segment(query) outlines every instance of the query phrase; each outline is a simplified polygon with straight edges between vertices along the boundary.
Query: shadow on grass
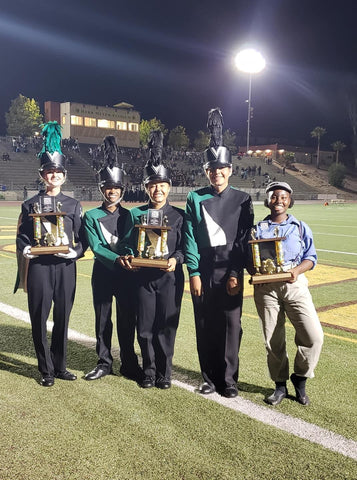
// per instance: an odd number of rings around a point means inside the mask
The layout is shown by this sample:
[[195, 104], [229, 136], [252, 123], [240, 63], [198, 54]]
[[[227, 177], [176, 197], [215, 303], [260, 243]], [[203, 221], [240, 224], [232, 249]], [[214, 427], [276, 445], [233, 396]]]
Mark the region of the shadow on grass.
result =
[[[8, 325], [0, 324], [0, 370], [7, 371], [30, 378], [38, 379], [39, 373], [37, 367], [37, 360], [33, 345], [31, 331], [30, 327], [22, 326]], [[85, 373], [92, 369], [97, 364], [97, 356], [95, 350], [69, 340], [67, 352], [67, 365], [68, 369], [83, 371]], [[18, 357], [29, 357], [34, 359], [35, 366], [17, 358]]]
[[[0, 370], [7, 371], [14, 374], [38, 380], [39, 374], [37, 367], [37, 361], [32, 340], [31, 329], [27, 326], [21, 326], [0, 324]], [[98, 359], [95, 350], [87, 345], [80, 344], [69, 340], [67, 352], [67, 366], [69, 370], [82, 371], [83, 375], [95, 367]], [[199, 371], [195, 371], [173, 364], [173, 378], [194, 386], [195, 384], [199, 385], [203, 380]], [[241, 382], [238, 383], [239, 390], [249, 393], [258, 393], [264, 395], [270, 394], [272, 390], [257, 385]], [[114, 357], [113, 366], [113, 372], [119, 372], [120, 366], [120, 361]], [[25, 362], [16, 357], [29, 357], [34, 359], [34, 364]], [[113, 334], [113, 341], [114, 351], [117, 339]], [[48, 337], [50, 342], [50, 334]]]
[[[197, 387], [203, 381], [200, 372], [191, 370], [181, 367], [177, 365], [173, 365], [173, 375], [174, 379], [194, 385], [197, 384]], [[268, 388], [253, 384], [238, 381], [238, 389], [241, 391], [254, 394], [260, 394], [264, 396], [264, 397], [270, 395], [275, 388]]]

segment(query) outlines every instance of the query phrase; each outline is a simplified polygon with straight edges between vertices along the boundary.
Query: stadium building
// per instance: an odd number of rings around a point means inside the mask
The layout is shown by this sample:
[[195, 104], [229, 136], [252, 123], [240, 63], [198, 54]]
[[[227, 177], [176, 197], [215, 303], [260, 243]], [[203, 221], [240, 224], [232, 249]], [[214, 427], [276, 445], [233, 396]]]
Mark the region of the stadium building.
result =
[[[317, 155], [316, 148], [301, 146], [296, 146], [274, 143], [276, 144], [255, 145], [251, 145], [248, 151], [248, 156], [255, 157], [267, 157], [277, 161], [284, 161], [287, 154], [292, 154], [294, 162], [309, 164], [315, 164]], [[330, 165], [335, 159], [335, 152], [320, 150], [320, 160], [321, 164]], [[246, 155], [246, 148], [242, 147], [240, 149], [242, 154]]]
[[56, 121], [63, 127], [62, 134], [64, 139], [72, 137], [80, 143], [89, 144], [99, 144], [105, 136], [110, 135], [115, 136], [118, 146], [124, 147], [137, 148], [140, 146], [139, 135], [140, 113], [134, 109], [133, 105], [123, 102], [117, 104], [112, 107], [104, 106], [98, 106], [86, 104], [70, 102], [65, 102], [61, 103], [52, 101], [45, 101], [45, 122], [52, 121]]

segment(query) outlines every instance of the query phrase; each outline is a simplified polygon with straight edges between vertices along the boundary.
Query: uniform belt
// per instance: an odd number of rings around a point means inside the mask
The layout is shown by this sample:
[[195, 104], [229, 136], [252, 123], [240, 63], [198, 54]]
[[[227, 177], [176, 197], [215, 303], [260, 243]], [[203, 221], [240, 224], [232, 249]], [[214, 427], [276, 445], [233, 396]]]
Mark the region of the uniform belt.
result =
[[297, 266], [299, 264], [296, 262], [290, 262], [290, 263], [283, 265], [281, 268], [283, 272], [286, 272]]

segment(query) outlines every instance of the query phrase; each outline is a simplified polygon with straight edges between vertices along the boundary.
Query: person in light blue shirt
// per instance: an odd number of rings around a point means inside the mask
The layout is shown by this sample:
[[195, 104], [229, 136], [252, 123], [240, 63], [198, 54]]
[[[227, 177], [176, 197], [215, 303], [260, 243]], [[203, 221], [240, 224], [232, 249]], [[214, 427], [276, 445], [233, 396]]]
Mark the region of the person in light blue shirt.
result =
[[308, 287], [308, 281], [303, 273], [314, 268], [317, 261], [317, 257], [311, 230], [307, 224], [298, 220], [286, 211], [293, 206], [292, 188], [285, 182], [271, 182], [266, 189], [267, 197], [264, 204], [270, 209], [270, 215], [256, 225], [256, 238], [261, 239], [277, 237], [287, 237], [282, 242], [284, 262], [281, 270], [291, 273], [291, 278], [287, 281], [278, 281], [270, 283], [254, 285], [254, 299], [261, 323], [267, 354], [267, 362], [270, 375], [276, 386], [275, 392], [264, 400], [271, 405], [278, 405], [288, 395], [287, 382], [289, 378], [289, 364], [286, 346], [285, 323], [285, 315], [289, 318], [295, 330], [295, 342], [297, 347], [292, 374], [290, 378], [295, 388], [296, 400], [303, 405], [307, 405], [311, 402], [305, 392], [306, 379], [314, 377], [314, 370], [318, 362], [323, 342], [323, 332]]

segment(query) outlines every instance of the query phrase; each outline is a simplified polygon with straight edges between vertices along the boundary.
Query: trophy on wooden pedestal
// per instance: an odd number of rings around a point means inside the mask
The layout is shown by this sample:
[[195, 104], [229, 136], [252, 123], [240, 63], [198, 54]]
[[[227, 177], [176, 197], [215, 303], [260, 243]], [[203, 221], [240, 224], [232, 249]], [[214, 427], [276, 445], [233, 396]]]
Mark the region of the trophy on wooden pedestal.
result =
[[168, 264], [168, 260], [163, 257], [167, 252], [167, 238], [168, 232], [171, 228], [167, 224], [167, 217], [163, 215], [162, 210], [148, 209], [147, 214], [141, 217], [141, 224], [134, 225], [138, 230], [138, 235], [137, 248], [139, 255], [131, 260], [131, 265], [138, 267], [143, 267], [166, 268]]
[[256, 239], [256, 230], [252, 228], [251, 235], [252, 239], [247, 243], [251, 245], [252, 251], [252, 255], [255, 272], [251, 277], [250, 282], [252, 284], [259, 284], [279, 282], [284, 282], [290, 280], [292, 276], [291, 272], [284, 272], [283, 268], [284, 264], [284, 258], [282, 244], [282, 242], [287, 238], [278, 236], [278, 231], [276, 230], [276, 236], [272, 238]]
[[59, 202], [55, 203], [55, 197], [45, 196], [39, 198], [39, 202], [36, 202], [33, 207], [34, 211], [35, 212], [28, 215], [33, 218], [34, 235], [35, 245], [31, 247], [30, 253], [33, 255], [45, 255], [61, 253], [65, 254], [69, 252], [69, 246], [62, 243], [65, 235], [64, 230], [64, 217], [66, 213], [61, 211], [62, 204]]

